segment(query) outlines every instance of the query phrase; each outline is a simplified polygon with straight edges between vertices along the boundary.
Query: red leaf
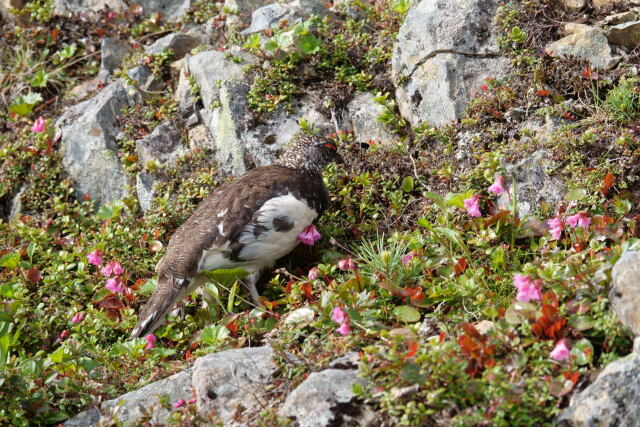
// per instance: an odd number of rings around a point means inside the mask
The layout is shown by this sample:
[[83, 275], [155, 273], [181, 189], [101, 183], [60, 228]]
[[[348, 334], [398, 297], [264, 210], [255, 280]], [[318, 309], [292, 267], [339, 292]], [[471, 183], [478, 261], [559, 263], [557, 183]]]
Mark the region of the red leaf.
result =
[[99, 301], [94, 303], [96, 306], [112, 310], [121, 310], [125, 307], [123, 303], [117, 294], [110, 294], [103, 299]]
[[304, 282], [301, 286], [301, 290], [302, 290], [305, 296], [308, 300], [311, 300], [313, 297], [312, 287], [311, 287], [310, 283], [306, 282]]
[[408, 358], [412, 357], [417, 353], [418, 349], [418, 343], [415, 341], [411, 341], [408, 346], [408, 351], [406, 355], [406, 358]]
[[460, 258], [457, 262], [455, 266], [455, 271], [456, 275], [458, 275], [465, 271], [467, 266], [467, 262], [465, 258]]
[[540, 97], [546, 97], [550, 95], [550, 91], [548, 90], [538, 90], [536, 94]]
[[234, 317], [233, 320], [226, 324], [225, 326], [232, 334], [234, 337], [237, 333], [238, 329], [237, 317]]
[[27, 279], [31, 282], [34, 283], [38, 282], [42, 280], [42, 276], [39, 270], [35, 267], [31, 267], [27, 272], [26, 275]]
[[615, 183], [616, 179], [614, 174], [610, 173], [607, 173], [604, 178], [603, 181], [603, 185], [599, 190], [602, 194], [606, 196], [608, 193], [610, 189]]

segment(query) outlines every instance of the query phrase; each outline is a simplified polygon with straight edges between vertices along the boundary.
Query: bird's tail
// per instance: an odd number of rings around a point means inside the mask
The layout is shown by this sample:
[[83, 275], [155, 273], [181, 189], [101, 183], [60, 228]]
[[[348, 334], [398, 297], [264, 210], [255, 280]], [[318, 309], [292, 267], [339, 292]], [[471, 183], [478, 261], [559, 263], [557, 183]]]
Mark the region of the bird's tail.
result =
[[183, 279], [164, 276], [159, 276], [156, 289], [144, 307], [139, 316], [138, 322], [131, 333], [131, 338], [136, 338], [144, 336], [151, 333], [156, 329], [164, 322], [166, 314], [170, 312], [178, 301], [186, 295], [190, 281], [189, 279]]

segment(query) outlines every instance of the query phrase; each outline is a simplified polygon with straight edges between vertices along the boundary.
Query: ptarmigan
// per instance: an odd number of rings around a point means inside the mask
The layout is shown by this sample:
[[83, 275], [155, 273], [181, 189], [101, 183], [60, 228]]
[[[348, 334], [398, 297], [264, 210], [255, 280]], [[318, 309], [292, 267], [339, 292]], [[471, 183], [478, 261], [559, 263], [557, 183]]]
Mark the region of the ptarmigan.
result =
[[328, 193], [321, 174], [324, 167], [334, 161], [342, 161], [334, 141], [320, 136], [302, 136], [295, 141], [274, 164], [254, 169], [237, 179], [223, 184], [202, 202], [188, 220], [172, 235], [165, 254], [156, 267], [158, 282], [156, 289], [139, 316], [138, 323], [131, 333], [131, 337], [140, 337], [152, 332], [164, 322], [165, 315], [173, 309], [174, 305], [205, 282], [199, 272], [219, 269], [242, 268], [251, 274], [242, 281], [249, 291], [254, 302], [258, 303], [258, 293], [255, 286], [262, 270], [273, 265], [277, 259], [289, 253], [298, 243], [298, 235], [317, 221], [328, 204]]

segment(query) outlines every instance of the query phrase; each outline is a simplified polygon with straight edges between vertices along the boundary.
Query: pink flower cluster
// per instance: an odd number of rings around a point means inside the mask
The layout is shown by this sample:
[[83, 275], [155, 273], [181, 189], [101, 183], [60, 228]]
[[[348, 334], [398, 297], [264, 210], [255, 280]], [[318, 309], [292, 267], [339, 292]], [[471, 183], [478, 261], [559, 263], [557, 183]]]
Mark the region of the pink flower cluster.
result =
[[145, 336], [144, 335], [144, 340], [148, 341], [145, 347], [145, 350], [149, 350], [155, 347], [156, 336], [153, 334], [149, 334]]
[[554, 348], [550, 353], [550, 357], [555, 360], [559, 361], [563, 361], [568, 359], [570, 355], [570, 350], [567, 344], [565, 339], [560, 339], [556, 344]]
[[516, 296], [516, 300], [522, 302], [527, 302], [541, 299], [541, 293], [540, 291], [542, 283], [541, 279], [533, 280], [530, 276], [515, 274], [513, 280], [513, 285], [517, 288], [518, 292]]
[[[480, 194], [476, 194], [471, 197], [463, 200], [464, 207], [468, 215], [472, 217], [480, 217], [482, 216], [479, 203], [480, 199]], [[488, 192], [498, 195], [500, 195], [504, 193], [508, 193], [508, 190], [506, 186], [506, 179], [500, 175], [496, 177], [496, 178], [493, 184], [487, 188]]]
[[31, 129], [32, 132], [36, 133], [40, 133], [45, 131], [46, 127], [46, 121], [44, 117], [40, 115], [35, 121]]
[[339, 307], [335, 307], [332, 313], [332, 319], [337, 323], [341, 326], [335, 330], [339, 333], [344, 336], [348, 335], [350, 332], [350, 321], [348, 316], [344, 310]]
[[562, 233], [565, 229], [565, 223], [574, 228], [576, 227], [585, 228], [589, 227], [591, 220], [589, 216], [584, 212], [579, 212], [579, 213], [572, 215], [566, 217], [564, 222], [560, 216], [547, 220], [547, 226], [549, 227], [549, 231], [553, 240], [557, 240], [561, 238]]
[[308, 275], [309, 280], [315, 280], [319, 278], [320, 272], [319, 268], [315, 267], [314, 267], [309, 270]]
[[[110, 291], [114, 293], [125, 294], [130, 294], [130, 289], [125, 284], [124, 279], [120, 276], [124, 274], [124, 270], [119, 262], [115, 261], [112, 261], [102, 268], [101, 272], [103, 276], [109, 278], [106, 282], [105, 287]], [[95, 250], [87, 255], [88, 262], [93, 265], [100, 266], [103, 261], [103, 252], [100, 250]]]
[[337, 264], [338, 268], [343, 271], [354, 270], [356, 270], [356, 266], [354, 262], [351, 258], [341, 259]]
[[322, 235], [318, 231], [316, 227], [312, 224], [303, 230], [297, 237], [298, 240], [305, 245], [309, 246], [313, 246], [316, 242], [322, 238]]
[[78, 312], [72, 317], [71, 322], [74, 324], [76, 324], [84, 320], [85, 316], [84, 313], [80, 312]]
[[413, 251], [412, 251], [401, 257], [401, 262], [402, 260], [403, 265], [408, 266], [415, 257], [416, 255], [417, 254]]

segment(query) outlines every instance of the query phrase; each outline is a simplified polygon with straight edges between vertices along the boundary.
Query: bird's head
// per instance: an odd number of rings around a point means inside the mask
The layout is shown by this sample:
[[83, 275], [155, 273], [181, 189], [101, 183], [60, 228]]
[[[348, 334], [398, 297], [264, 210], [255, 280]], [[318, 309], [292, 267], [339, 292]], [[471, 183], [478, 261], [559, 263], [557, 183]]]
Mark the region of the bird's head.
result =
[[339, 152], [336, 143], [330, 139], [319, 135], [305, 136], [299, 137], [289, 146], [276, 163], [285, 166], [300, 169], [321, 172], [324, 167], [332, 162], [343, 163], [343, 159]]

